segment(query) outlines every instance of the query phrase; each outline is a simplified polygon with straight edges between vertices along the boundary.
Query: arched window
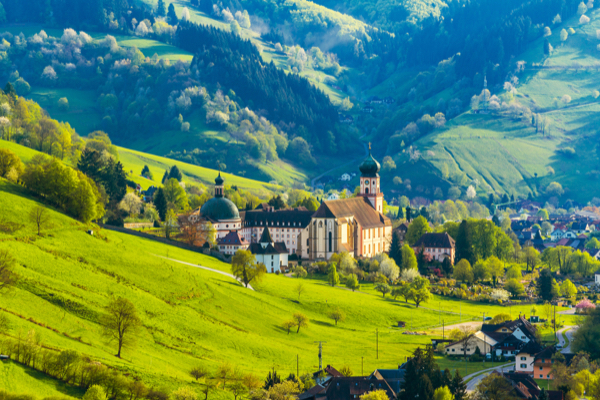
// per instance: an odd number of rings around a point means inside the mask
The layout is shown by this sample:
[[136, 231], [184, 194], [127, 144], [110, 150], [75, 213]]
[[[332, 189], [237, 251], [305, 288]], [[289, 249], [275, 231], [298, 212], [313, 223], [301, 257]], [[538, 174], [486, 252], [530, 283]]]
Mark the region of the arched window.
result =
[[365, 193], [368, 194], [369, 192], [369, 188], [365, 188]]
[[322, 228], [323, 226], [322, 221], [319, 221], [319, 228]]
[[332, 232], [329, 232], [329, 252], [330, 252], [334, 251], [332, 249]]

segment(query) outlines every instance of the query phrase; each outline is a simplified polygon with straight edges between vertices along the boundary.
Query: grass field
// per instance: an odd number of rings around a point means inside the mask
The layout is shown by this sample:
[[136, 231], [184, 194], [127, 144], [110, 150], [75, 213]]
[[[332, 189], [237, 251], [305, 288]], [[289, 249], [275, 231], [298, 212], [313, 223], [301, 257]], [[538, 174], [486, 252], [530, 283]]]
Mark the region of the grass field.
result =
[[[80, 135], [86, 135], [95, 130], [99, 126], [102, 117], [98, 111], [96, 104], [97, 94], [91, 90], [64, 89], [48, 88], [35, 88], [26, 96], [38, 103], [55, 119], [62, 122], [68, 122]], [[68, 99], [69, 103], [69, 111], [64, 111], [60, 110], [57, 104], [58, 100], [63, 97]]]
[[[162, 259], [155, 255], [164, 256], [229, 272], [229, 266], [213, 258], [128, 235], [83, 225], [57, 212], [51, 212], [51, 225], [38, 238], [23, 217], [37, 203], [21, 187], [0, 181], [0, 209], [7, 220], [26, 224], [15, 234], [0, 233], [0, 249], [8, 249], [19, 262], [16, 271], [22, 278], [16, 289], [2, 299], [2, 307], [12, 313], [5, 313], [15, 327], [10, 334], [34, 329], [40, 333], [44, 343], [58, 349], [73, 349], [102, 363], [141, 378], [144, 382], [174, 388], [192, 383], [187, 370], [199, 363], [213, 370], [222, 362], [230, 362], [245, 372], [253, 372], [262, 377], [272, 367], [284, 374], [295, 372], [298, 356], [300, 373], [314, 371], [318, 364], [316, 341], [326, 341], [323, 354], [325, 364], [350, 366], [355, 373], [369, 373], [376, 368], [395, 368], [418, 346], [424, 346], [441, 333], [430, 331], [443, 317], [446, 324], [460, 317], [449, 312], [461, 311], [464, 319], [479, 319], [483, 310], [490, 313], [505, 312], [505, 308], [438, 298], [420, 308], [373, 293], [372, 285], [365, 285], [361, 292], [351, 292], [342, 288], [332, 288], [320, 279], [299, 280], [282, 276], [268, 275], [251, 291], [225, 276]], [[135, 304], [144, 324], [136, 348], [124, 350], [123, 359], [114, 358], [115, 348], [101, 338], [98, 316], [111, 297], [124, 296]], [[279, 326], [296, 312], [302, 312], [310, 318], [310, 327], [288, 334]], [[410, 321], [410, 330], [427, 330], [431, 334], [424, 336], [403, 335], [396, 321]], [[326, 315], [337, 306], [346, 312], [347, 320], [336, 326]], [[440, 360], [443, 367], [464, 367], [459, 361]], [[484, 367], [480, 362], [467, 366], [472, 373]], [[299, 298], [294, 289], [301, 282], [306, 290]], [[0, 389], [16, 390], [1, 379]], [[527, 311], [525, 307], [512, 307], [512, 314]], [[64, 333], [42, 328], [35, 323], [40, 323]], [[95, 231], [93, 236], [85, 233], [90, 227]], [[228, 394], [220, 393], [218, 397], [225, 398]]]
[[47, 376], [35, 370], [21, 365], [12, 361], [0, 361], [0, 390], [5, 390], [9, 392], [22, 394], [33, 395], [37, 397], [44, 397], [57, 396], [69, 398], [80, 398], [84, 394], [82, 390], [69, 386]]

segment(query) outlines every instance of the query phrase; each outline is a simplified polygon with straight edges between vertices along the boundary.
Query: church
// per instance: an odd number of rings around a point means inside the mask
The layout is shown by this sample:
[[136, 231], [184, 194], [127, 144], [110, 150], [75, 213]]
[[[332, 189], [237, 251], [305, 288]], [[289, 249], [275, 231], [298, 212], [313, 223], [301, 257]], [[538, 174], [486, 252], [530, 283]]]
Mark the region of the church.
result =
[[[263, 205], [254, 210], [240, 213], [235, 204], [223, 196], [224, 181], [220, 174], [215, 180], [215, 196], [192, 214], [199, 223], [212, 222], [217, 232], [217, 240], [223, 239], [232, 232], [236, 233], [243, 242], [248, 243], [250, 249], [260, 257], [270, 256], [268, 262], [274, 267], [268, 269], [271, 273], [287, 266], [287, 254], [297, 254], [301, 260], [320, 261], [329, 260], [333, 254], [347, 252], [356, 258], [362, 257], [369, 258], [389, 250], [392, 237], [392, 221], [382, 213], [384, 197], [380, 189], [380, 164], [373, 158], [369, 144], [369, 154], [359, 167], [361, 173], [359, 194], [352, 198], [333, 200], [323, 200], [317, 211], [313, 213], [303, 208], [283, 210], [274, 210]], [[281, 255], [275, 261], [273, 255], [282, 253], [285, 248], [286, 256]]]
[[380, 179], [379, 174], [380, 164], [372, 157], [369, 144], [369, 155], [359, 167], [361, 173], [360, 182], [360, 191], [357, 197], [344, 199], [323, 201], [319, 208], [311, 217], [310, 225], [303, 230], [298, 241], [300, 243], [299, 256], [312, 261], [329, 260], [334, 253], [348, 252], [356, 258], [362, 257], [369, 258], [383, 252], [387, 252], [391, 244], [392, 234], [392, 221], [383, 214], [383, 204], [384, 196], [380, 189]]

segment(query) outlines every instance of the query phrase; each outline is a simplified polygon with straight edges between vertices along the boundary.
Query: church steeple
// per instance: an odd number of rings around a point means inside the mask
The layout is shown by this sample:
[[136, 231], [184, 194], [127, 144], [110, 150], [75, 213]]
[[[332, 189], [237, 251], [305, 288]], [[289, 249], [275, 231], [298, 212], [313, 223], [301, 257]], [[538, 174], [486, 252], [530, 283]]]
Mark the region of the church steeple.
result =
[[369, 152], [368, 156], [359, 167], [361, 172], [360, 185], [360, 195], [366, 197], [375, 210], [381, 213], [383, 212], [383, 195], [380, 191], [380, 178], [378, 174], [380, 169], [380, 165], [374, 158], [371, 153], [371, 143], [369, 143]]
[[214, 197], [223, 197], [223, 187], [224, 179], [220, 176], [220, 170], [218, 176], [215, 180], [215, 190]]

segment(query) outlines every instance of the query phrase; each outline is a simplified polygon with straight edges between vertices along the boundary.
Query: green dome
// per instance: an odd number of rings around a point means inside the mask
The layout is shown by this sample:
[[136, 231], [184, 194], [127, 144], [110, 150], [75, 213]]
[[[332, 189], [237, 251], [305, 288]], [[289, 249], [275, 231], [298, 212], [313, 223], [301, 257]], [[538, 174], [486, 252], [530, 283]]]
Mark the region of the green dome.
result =
[[368, 156], [359, 167], [363, 177], [376, 177], [380, 169], [380, 164], [372, 157], [370, 149], [370, 144], [369, 147], [369, 154]]
[[234, 203], [228, 199], [223, 197], [214, 197], [208, 201], [201, 207], [200, 212], [201, 216], [207, 218], [217, 221], [220, 220], [225, 220], [238, 219], [240, 218], [238, 209]]

